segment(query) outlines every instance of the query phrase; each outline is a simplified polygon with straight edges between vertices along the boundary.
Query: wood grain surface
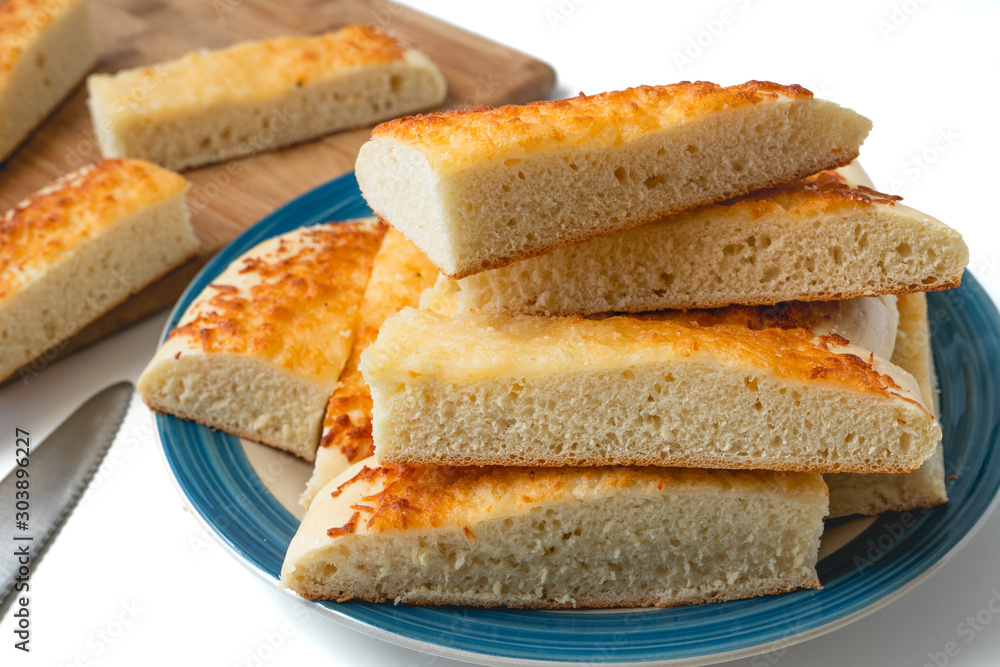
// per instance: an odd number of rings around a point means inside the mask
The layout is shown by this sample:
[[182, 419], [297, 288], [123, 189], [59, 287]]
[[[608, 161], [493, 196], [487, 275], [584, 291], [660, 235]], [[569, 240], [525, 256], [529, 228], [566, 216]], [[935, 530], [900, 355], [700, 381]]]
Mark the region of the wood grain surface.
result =
[[[547, 97], [555, 83], [553, 68], [531, 57], [396, 3], [368, 0], [91, 0], [91, 16], [103, 54], [96, 71], [108, 72], [175, 59], [195, 49], [225, 47], [235, 42], [284, 35], [313, 35], [351, 24], [369, 24], [394, 32], [428, 54], [444, 73], [449, 89], [443, 108], [522, 103]], [[57, 358], [172, 304], [196, 272], [218, 249], [272, 210], [312, 188], [352, 170], [358, 150], [370, 134], [370, 127], [336, 134], [290, 148], [184, 172], [191, 183], [189, 205], [202, 248], [198, 258], [137, 295], [49, 353], [40, 362]], [[101, 158], [85, 103], [86, 93], [82, 82], [6, 163], [0, 166], [0, 211], [5, 210], [59, 176]]]

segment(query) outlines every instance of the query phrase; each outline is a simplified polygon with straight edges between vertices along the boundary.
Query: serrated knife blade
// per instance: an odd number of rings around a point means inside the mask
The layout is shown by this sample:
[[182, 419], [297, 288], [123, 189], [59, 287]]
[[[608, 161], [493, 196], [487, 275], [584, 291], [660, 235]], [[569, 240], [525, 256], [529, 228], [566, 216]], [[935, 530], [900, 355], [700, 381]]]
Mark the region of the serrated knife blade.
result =
[[[27, 466], [18, 465], [0, 483], [0, 568], [0, 603], [5, 599], [18, 580], [25, 581], [25, 572], [33, 572], [33, 563], [42, 552], [53, 532], [76, 504], [113, 441], [122, 422], [134, 390], [130, 382], [121, 382], [106, 388], [88, 400], [37, 446], [28, 440]], [[15, 459], [22, 459], [21, 453], [15, 449]], [[16, 447], [23, 448], [23, 442], [17, 442]], [[24, 431], [18, 430], [18, 435], [23, 438]], [[12, 433], [3, 437], [16, 436]]]

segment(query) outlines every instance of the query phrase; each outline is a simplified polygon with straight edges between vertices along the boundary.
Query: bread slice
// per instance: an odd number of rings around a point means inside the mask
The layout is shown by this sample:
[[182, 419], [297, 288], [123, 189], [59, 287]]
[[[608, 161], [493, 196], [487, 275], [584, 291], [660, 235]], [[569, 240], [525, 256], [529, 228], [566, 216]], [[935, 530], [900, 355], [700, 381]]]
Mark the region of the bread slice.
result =
[[760, 191], [724, 203], [705, 206], [638, 227], [460, 280], [459, 307], [498, 312], [569, 315], [610, 311], [637, 312], [674, 308], [712, 308], [733, 304], [773, 304], [786, 301], [810, 301], [947, 289], [958, 285], [970, 254], [959, 233], [937, 220], [897, 202], [900, 198], [882, 194], [862, 186], [852, 187], [836, 172], [825, 173]]
[[381, 467], [371, 458], [344, 472], [317, 496], [288, 549], [281, 573], [281, 585], [311, 599], [392, 601], [419, 604], [558, 608], [668, 606], [736, 599], [820, 587], [815, 568], [822, 525], [829, 501], [821, 476], [812, 474], [655, 468]]
[[742, 325], [720, 324], [713, 326], [627, 317], [598, 320], [463, 313], [451, 319], [428, 311], [405, 309], [384, 323], [377, 341], [362, 354], [361, 369], [373, 397], [373, 436], [380, 461], [404, 464], [489, 465], [647, 465], [839, 472], [908, 472], [930, 457], [940, 436], [940, 426], [924, 406], [910, 374], [836, 336], [818, 337], [803, 329], [753, 331]]
[[313, 37], [283, 37], [257, 42], [240, 43], [224, 50], [195, 52], [168, 63], [88, 77], [89, 105], [103, 155], [142, 157], [175, 169], [184, 169], [287, 146], [341, 130], [357, 127], [438, 105], [445, 97], [445, 81], [438, 68], [422, 53], [374, 27], [348, 26], [338, 31]]
[[323, 434], [317, 451], [314, 470], [300, 499], [301, 505], [308, 507], [316, 493], [331, 480], [353, 463], [371, 456], [374, 448], [371, 432], [371, 416], [372, 404], [370, 392], [358, 368], [360, 353], [375, 340], [383, 321], [404, 307], [416, 305], [422, 291], [433, 284], [438, 274], [422, 252], [395, 230], [389, 229], [374, 259], [370, 277], [360, 304], [360, 323], [350, 356], [340, 379], [340, 385], [330, 398], [323, 423]]
[[99, 58], [99, 50], [90, 24], [87, 0], [6, 0], [0, 4], [0, 116], [0, 162], [6, 160], [23, 141], [94, 66]]
[[[830, 489], [830, 518], [857, 514], [874, 515], [887, 511], [904, 511], [933, 506], [947, 502], [943, 446], [939, 443], [931, 457], [918, 469], [910, 473], [865, 475], [850, 473], [828, 474], [825, 479]], [[933, 406], [933, 412], [938, 415], [936, 383], [925, 294], [908, 294], [899, 298], [900, 322], [892, 362], [913, 375], [919, 386], [925, 405]]]
[[888, 359], [893, 352], [896, 343], [899, 315], [896, 296], [887, 295], [879, 297], [859, 297], [842, 301], [820, 302], [789, 302], [768, 306], [731, 306], [714, 309], [670, 310], [634, 315], [641, 320], [668, 320], [692, 323], [704, 327], [710, 327], [722, 324], [738, 325], [757, 331], [771, 328], [788, 329], [809, 329], [814, 336], [836, 336], [883, 359]]
[[109, 310], [194, 255], [198, 247], [185, 202], [186, 179], [142, 160], [108, 160], [89, 165], [57, 180], [6, 213], [0, 221], [0, 379], [10, 378], [21, 366], [63, 342]]
[[857, 113], [815, 98], [802, 87], [754, 81], [726, 88], [703, 82], [633, 88], [617, 92], [493, 109], [454, 111], [394, 120], [374, 128], [371, 140], [361, 148], [356, 165], [357, 181], [371, 209], [417, 244], [446, 276], [459, 278], [632, 227], [680, 211], [847, 164], [855, 157], [872, 124]]
[[384, 229], [372, 219], [309, 226], [265, 240], [232, 263], [194, 301], [139, 378], [137, 391], [152, 410], [174, 415], [291, 452], [310, 462], [315, 457], [324, 410], [347, 360], [357, 328], [359, 306]]

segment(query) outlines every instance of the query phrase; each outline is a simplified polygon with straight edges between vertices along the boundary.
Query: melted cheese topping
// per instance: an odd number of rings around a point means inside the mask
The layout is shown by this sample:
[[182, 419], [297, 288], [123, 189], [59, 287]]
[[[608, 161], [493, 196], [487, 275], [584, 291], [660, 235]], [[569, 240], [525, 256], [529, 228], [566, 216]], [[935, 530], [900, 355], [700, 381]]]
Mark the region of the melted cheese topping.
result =
[[[713, 309], [668, 310], [637, 315], [641, 319], [691, 322], [705, 327], [722, 323], [735, 324], [758, 330], [770, 328], [811, 330], [816, 337], [834, 333], [846, 339], [856, 346], [873, 351], [885, 360], [891, 356], [895, 345], [898, 316], [895, 296], [861, 297], [839, 301], [817, 302], [784, 302], [771, 306], [756, 306], [734, 305]], [[601, 319], [600, 315], [590, 319]]]
[[6, 84], [11, 72], [25, 50], [33, 43], [37, 36], [64, 15], [82, 0], [4, 0], [0, 5], [0, 89]]
[[837, 171], [825, 171], [813, 176], [757, 191], [722, 203], [701, 207], [697, 210], [700, 215], [743, 215], [756, 219], [766, 216], [786, 216], [802, 224], [814, 221], [817, 214], [852, 209], [869, 209], [878, 206], [894, 206], [902, 197], [882, 193], [862, 185], [852, 186]]
[[751, 81], [740, 85], [725, 87], [706, 82], [689, 82], [660, 86], [643, 86], [617, 91], [554, 101], [544, 101], [521, 105], [451, 111], [396, 119], [380, 125], [372, 132], [373, 139], [389, 139], [407, 143], [426, 155], [431, 162], [460, 163], [503, 155], [523, 153], [543, 147], [556, 148], [584, 145], [613, 146], [632, 141], [667, 127], [681, 124], [693, 117], [760, 103], [812, 98], [812, 93], [797, 85], [785, 86], [768, 82]]
[[816, 337], [807, 328], [749, 330], [743, 322], [736, 324], [724, 321], [709, 326], [657, 317], [613, 317], [597, 320], [574, 317], [493, 316], [474, 312], [448, 318], [429, 311], [407, 309], [385, 322], [377, 342], [362, 355], [362, 371], [417, 382], [422, 375], [458, 382], [480, 381], [498, 377], [531, 377], [583, 370], [625, 369], [629, 366], [672, 359], [703, 358], [752, 366], [786, 379], [810, 382], [821, 380], [855, 391], [887, 397], [900, 397], [920, 405], [911, 386], [901, 388], [885, 370], [884, 361], [836, 336]]
[[407, 306], [415, 306], [423, 289], [432, 285], [439, 273], [423, 253], [399, 232], [389, 228], [374, 261], [370, 277], [361, 304], [360, 324], [350, 358], [340, 378], [341, 384], [328, 403], [321, 445], [325, 447], [333, 446], [339, 449], [349, 463], [353, 463], [371, 455], [374, 450], [372, 435], [372, 401], [370, 391], [358, 369], [360, 355], [377, 337], [379, 329], [385, 320]]
[[349, 26], [337, 32], [307, 38], [283, 37], [262, 41], [241, 43], [222, 50], [192, 52], [179, 59], [154, 66], [122, 71], [113, 76], [92, 77], [93, 91], [114, 108], [124, 105], [133, 113], [168, 114], [189, 108], [231, 103], [233, 99], [254, 100], [270, 99], [284, 92], [357, 67], [405, 62], [407, 47], [397, 39], [371, 27]]
[[222, 353], [252, 356], [269, 361], [289, 371], [319, 379], [336, 381], [347, 357], [357, 324], [358, 308], [384, 229], [372, 220], [324, 224], [298, 230], [268, 240], [238, 259], [199, 296], [173, 331], [159, 354], [170, 356], [192, 353]]
[[6, 213], [0, 222], [0, 300], [44, 274], [47, 268], [71, 251], [114, 225], [121, 219], [147, 207], [183, 193], [188, 182], [179, 175], [145, 161], [112, 159], [98, 162], [71, 173], [47, 186]]
[[705, 470], [700, 469], [618, 466], [542, 468], [502, 466], [382, 466], [373, 458], [348, 470], [324, 490], [345, 505], [345, 522], [329, 526], [327, 536], [335, 537], [360, 531], [368, 533], [455, 525], [464, 526], [469, 539], [474, 539], [473, 525], [481, 519], [521, 514], [537, 505], [613, 496], [631, 493], [642, 494], [693, 492], [786, 494], [804, 498], [827, 493], [818, 475], [786, 472]]

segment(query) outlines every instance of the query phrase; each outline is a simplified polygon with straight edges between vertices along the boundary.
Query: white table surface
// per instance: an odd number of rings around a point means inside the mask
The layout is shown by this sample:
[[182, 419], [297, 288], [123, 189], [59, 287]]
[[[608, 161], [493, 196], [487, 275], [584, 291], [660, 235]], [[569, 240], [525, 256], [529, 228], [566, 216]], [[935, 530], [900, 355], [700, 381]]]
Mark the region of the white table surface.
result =
[[[875, 125], [860, 158], [877, 185], [962, 231], [972, 251], [971, 269], [996, 299], [1000, 296], [1000, 222], [990, 199], [997, 189], [992, 161], [1000, 152], [997, 130], [1000, 4], [984, 0], [946, 3], [906, 1], [812, 3], [777, 0], [723, 0], [701, 3], [661, 3], [614, 0], [509, 0], [499, 3], [422, 0], [414, 6], [549, 61], [560, 75], [556, 96], [695, 78], [731, 84], [754, 78], [799, 84], [870, 117]], [[103, 665], [174, 664], [247, 666], [296, 664], [442, 666], [459, 664], [381, 642], [306, 612], [244, 569], [203, 531], [173, 486], [156, 445], [148, 412], [136, 399], [106, 463], [32, 576], [32, 654], [14, 651], [11, 618], [0, 619], [0, 665]], [[1000, 599], [1000, 514], [995, 514], [960, 553], [918, 588], [887, 607], [843, 629], [765, 656], [731, 663], [756, 667], [763, 665], [1000, 665], [1000, 621], [994, 612]], [[0, 388], [0, 475], [13, 467], [14, 427], [28, 428], [36, 444], [92, 392], [120, 378], [134, 381], [153, 352], [166, 316], [165, 312], [51, 366], [32, 379]]]

